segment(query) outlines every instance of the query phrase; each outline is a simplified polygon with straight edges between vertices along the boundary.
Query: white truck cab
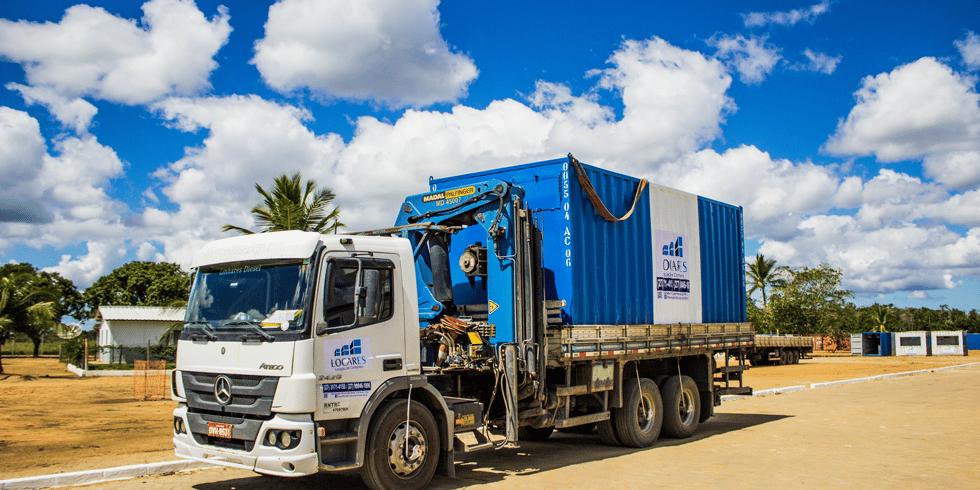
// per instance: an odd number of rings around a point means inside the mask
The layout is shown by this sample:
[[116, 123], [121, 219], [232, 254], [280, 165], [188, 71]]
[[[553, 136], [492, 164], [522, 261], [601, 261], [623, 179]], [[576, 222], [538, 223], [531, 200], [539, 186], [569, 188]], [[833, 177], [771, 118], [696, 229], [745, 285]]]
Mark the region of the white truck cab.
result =
[[[197, 253], [192, 264], [194, 278], [172, 384], [174, 400], [180, 403], [174, 413], [175, 434], [173, 441], [177, 456], [284, 476], [299, 476], [327, 469], [361, 466], [359, 451], [348, 451], [359, 437], [363, 443], [366, 427], [348, 427], [344, 421], [364, 415], [373, 396], [394, 384], [412, 384], [411, 377], [421, 378], [416, 289], [410, 244], [403, 238], [329, 235], [295, 231], [233, 237], [210, 243]], [[328, 439], [345, 439], [341, 444], [329, 444]]]

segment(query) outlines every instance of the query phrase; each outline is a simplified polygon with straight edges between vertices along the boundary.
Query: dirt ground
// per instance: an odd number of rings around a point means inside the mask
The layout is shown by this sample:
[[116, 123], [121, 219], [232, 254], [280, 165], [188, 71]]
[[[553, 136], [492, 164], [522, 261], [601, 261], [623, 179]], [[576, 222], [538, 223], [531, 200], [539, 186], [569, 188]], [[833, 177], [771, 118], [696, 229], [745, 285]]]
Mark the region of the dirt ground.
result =
[[[0, 480], [32, 476], [174, 460], [171, 442], [172, 401], [135, 401], [132, 377], [104, 377], [80, 378], [69, 372], [54, 358], [35, 359], [4, 356], [3, 363], [6, 373], [0, 376], [0, 456]], [[758, 390], [864, 377], [889, 373], [912, 371], [980, 361], [980, 352], [972, 352], [970, 357], [852, 357], [844, 354], [819, 356], [792, 366], [768, 366], [751, 369], [746, 374], [746, 384]], [[718, 421], [749, 407], [756, 399], [728, 403], [720, 407]], [[850, 414], [845, 412], [834, 415], [846, 426]], [[572, 436], [562, 433], [558, 439]], [[609, 451], [626, 451], [609, 447]], [[859, 409], [866, 415], [867, 407]]]

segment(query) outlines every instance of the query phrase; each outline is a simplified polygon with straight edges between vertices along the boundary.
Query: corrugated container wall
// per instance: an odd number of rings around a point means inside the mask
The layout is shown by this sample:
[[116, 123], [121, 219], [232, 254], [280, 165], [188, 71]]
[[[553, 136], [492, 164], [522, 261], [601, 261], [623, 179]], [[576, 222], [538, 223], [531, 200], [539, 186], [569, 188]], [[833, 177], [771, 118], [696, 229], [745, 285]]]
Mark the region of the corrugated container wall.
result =
[[733, 318], [746, 319], [744, 267], [744, 234], [741, 208], [735, 207], [699, 196], [699, 215], [701, 244], [703, 323], [731, 322]]
[[[542, 264], [545, 270], [545, 299], [563, 299], [568, 303], [562, 314], [565, 325], [729, 322], [745, 321], [744, 258], [741, 208], [656, 186], [645, 188], [628, 220], [613, 222], [600, 216], [586, 196], [566, 158], [482, 172], [430, 180], [431, 191], [445, 190], [494, 178], [521, 186], [525, 192], [525, 202], [536, 214], [543, 236]], [[623, 216], [632, 206], [639, 179], [583, 164], [584, 171], [601, 199], [612, 215]], [[460, 271], [453, 270], [455, 300], [462, 305], [487, 301], [486, 292], [472, 286]], [[478, 241], [487, 242], [481, 227], [472, 227], [454, 236], [450, 259], [454, 264], [466, 246]], [[690, 223], [690, 231], [662, 230], [661, 219], [674, 213]], [[652, 204], [669, 192], [671, 199], [690, 198], [690, 210], [676, 213], [674, 207]], [[676, 258], [678, 264], [687, 261], [672, 281], [658, 281], [658, 273], [672, 261], [664, 262], [665, 258]], [[698, 303], [670, 314], [657, 314], [662, 303]], [[667, 292], [657, 285], [682, 285]]]

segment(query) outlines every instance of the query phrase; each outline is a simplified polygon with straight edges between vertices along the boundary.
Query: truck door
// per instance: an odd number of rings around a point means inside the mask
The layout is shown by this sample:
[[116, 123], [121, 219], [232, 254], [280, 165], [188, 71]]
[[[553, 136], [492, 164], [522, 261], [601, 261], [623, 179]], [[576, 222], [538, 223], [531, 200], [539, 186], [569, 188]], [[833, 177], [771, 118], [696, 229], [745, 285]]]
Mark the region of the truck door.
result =
[[317, 402], [316, 420], [358, 417], [371, 394], [387, 379], [405, 374], [405, 332], [402, 315], [396, 313], [404, 309], [399, 288], [401, 272], [396, 267], [398, 257], [394, 254], [374, 253], [369, 256], [338, 252], [327, 252], [320, 269], [317, 300], [314, 309], [316, 331], [314, 351], [314, 372], [317, 376]]

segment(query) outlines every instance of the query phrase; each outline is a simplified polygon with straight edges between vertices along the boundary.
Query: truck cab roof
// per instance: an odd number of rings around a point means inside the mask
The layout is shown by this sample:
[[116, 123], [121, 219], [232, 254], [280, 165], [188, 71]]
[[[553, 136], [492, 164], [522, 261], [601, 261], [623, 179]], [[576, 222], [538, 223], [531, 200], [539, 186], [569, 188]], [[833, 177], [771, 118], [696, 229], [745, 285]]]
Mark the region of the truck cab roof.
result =
[[196, 253], [191, 263], [191, 268], [195, 269], [204, 266], [250, 261], [304, 259], [311, 258], [321, 243], [332, 249], [352, 248], [351, 244], [387, 249], [398, 250], [397, 244], [392, 248], [392, 242], [398, 238], [342, 235], [322, 235], [318, 233], [295, 230], [253, 234], [230, 237], [208, 243]]

